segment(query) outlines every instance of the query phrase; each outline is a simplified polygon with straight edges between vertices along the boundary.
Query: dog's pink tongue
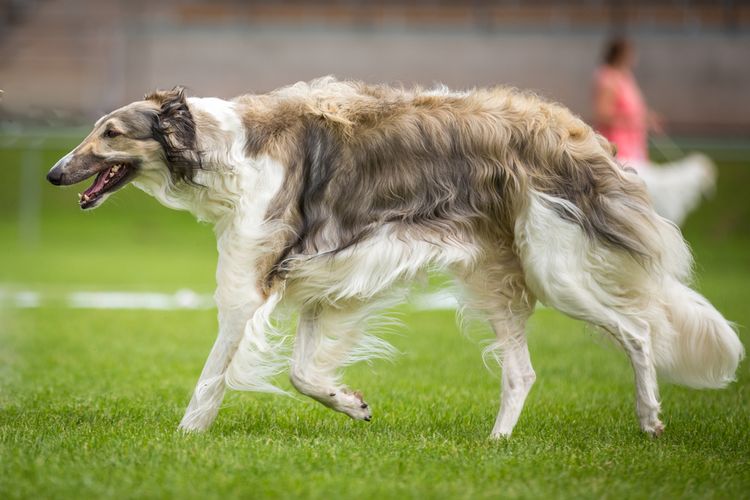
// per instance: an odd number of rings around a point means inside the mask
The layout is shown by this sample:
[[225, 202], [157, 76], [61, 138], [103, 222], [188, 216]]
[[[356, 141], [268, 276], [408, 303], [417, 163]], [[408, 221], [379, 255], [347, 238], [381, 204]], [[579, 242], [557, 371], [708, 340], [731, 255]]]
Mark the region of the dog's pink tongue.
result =
[[86, 195], [91, 196], [99, 191], [104, 187], [106, 178], [107, 178], [108, 170], [100, 172], [97, 176], [93, 185], [88, 188], [83, 194]]

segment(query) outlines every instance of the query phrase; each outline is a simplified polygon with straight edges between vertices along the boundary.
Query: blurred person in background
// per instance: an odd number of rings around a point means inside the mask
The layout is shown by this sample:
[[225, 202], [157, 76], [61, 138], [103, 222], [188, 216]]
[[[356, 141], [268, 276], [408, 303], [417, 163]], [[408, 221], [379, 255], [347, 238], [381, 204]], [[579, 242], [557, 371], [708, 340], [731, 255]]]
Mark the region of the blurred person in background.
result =
[[651, 163], [648, 157], [648, 132], [664, 135], [661, 117], [648, 108], [632, 71], [636, 61], [636, 53], [631, 43], [626, 38], [615, 38], [608, 43], [605, 49], [602, 64], [595, 73], [594, 109], [596, 130], [617, 146], [617, 157], [625, 167], [634, 168], [645, 181], [656, 210], [663, 216], [680, 225], [691, 211], [697, 207], [703, 195], [713, 191], [716, 178], [716, 169], [712, 161], [703, 154], [691, 154], [677, 161], [662, 165]]

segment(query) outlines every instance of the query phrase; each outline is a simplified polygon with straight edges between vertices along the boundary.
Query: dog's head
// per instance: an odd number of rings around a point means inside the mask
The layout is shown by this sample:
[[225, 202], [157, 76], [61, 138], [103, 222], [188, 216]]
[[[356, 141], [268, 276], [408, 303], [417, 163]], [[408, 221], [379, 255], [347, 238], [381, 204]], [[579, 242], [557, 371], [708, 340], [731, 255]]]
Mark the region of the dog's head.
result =
[[200, 168], [200, 157], [196, 149], [195, 123], [186, 101], [184, 89], [177, 87], [170, 91], [159, 91], [146, 96], [144, 100], [132, 103], [112, 112], [97, 121], [92, 132], [71, 152], [57, 162], [47, 175], [47, 179], [54, 185], [72, 185], [94, 176], [94, 183], [80, 195], [79, 204], [82, 209], [96, 208], [111, 194], [137, 177], [146, 173], [161, 170], [167, 178], [175, 182], [184, 181], [190, 182], [196, 169]]

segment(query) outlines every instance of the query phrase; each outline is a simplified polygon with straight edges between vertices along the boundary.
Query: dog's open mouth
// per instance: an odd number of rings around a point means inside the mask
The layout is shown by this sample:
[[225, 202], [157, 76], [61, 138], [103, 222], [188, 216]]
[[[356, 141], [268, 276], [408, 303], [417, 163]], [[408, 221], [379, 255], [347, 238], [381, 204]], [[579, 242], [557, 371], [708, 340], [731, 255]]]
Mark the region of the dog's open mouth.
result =
[[131, 176], [134, 171], [133, 167], [126, 163], [117, 163], [102, 171], [97, 175], [93, 184], [79, 196], [79, 204], [82, 209], [94, 207], [102, 198], [106, 193], [111, 192], [124, 185]]

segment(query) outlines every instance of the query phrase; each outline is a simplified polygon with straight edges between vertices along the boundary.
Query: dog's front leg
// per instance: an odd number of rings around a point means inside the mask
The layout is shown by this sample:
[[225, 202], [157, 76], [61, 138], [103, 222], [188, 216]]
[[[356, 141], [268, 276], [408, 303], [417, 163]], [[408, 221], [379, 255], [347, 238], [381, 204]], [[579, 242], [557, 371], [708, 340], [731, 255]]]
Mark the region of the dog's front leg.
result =
[[219, 244], [219, 259], [217, 269], [217, 287], [215, 298], [218, 309], [219, 330], [216, 340], [204, 366], [185, 414], [180, 423], [179, 428], [185, 431], [202, 431], [210, 427], [216, 417], [223, 399], [226, 387], [226, 372], [236, 352], [244, 333], [247, 323], [266, 301], [259, 289], [257, 276], [250, 270], [256, 267], [246, 260], [237, 258], [241, 253], [237, 251], [236, 244], [237, 240], [227, 239], [233, 244]]
[[223, 399], [226, 387], [225, 376], [228, 367], [236, 351], [242, 337], [246, 323], [260, 304], [240, 309], [219, 309], [219, 332], [202, 371], [185, 414], [180, 423], [179, 428], [186, 431], [199, 431], [206, 430], [213, 422], [217, 415]]

